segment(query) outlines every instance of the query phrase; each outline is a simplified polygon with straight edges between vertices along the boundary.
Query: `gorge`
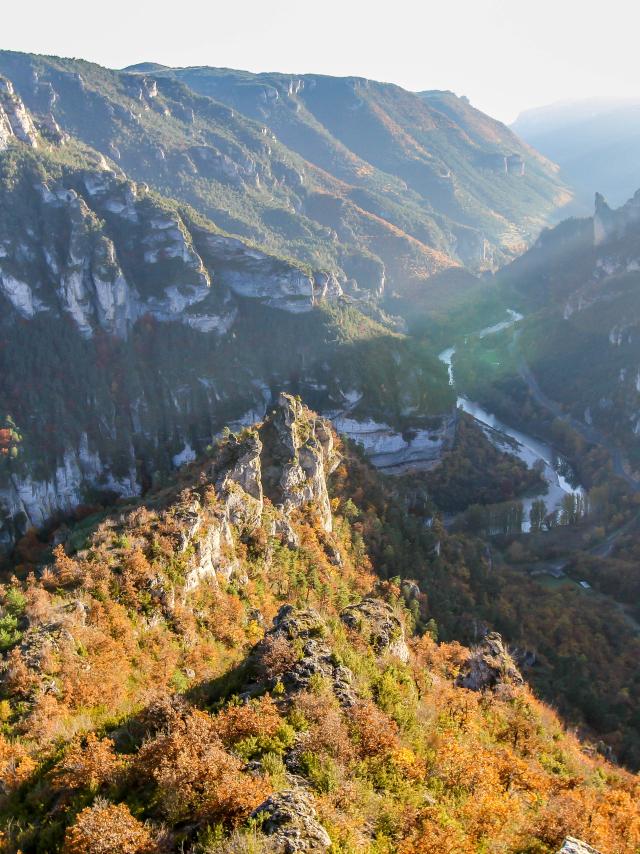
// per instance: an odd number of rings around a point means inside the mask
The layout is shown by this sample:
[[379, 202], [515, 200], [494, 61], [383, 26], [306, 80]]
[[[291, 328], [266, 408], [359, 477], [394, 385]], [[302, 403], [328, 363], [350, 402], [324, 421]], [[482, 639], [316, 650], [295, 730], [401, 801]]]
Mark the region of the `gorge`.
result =
[[447, 89], [416, 91], [366, 78], [139, 63], [117, 70], [79, 59], [0, 50], [0, 851], [18, 854], [637, 854], [640, 844], [640, 511], [640, 195], [615, 210], [598, 194], [593, 218], [564, 218], [574, 196], [561, 169], [499, 122]]

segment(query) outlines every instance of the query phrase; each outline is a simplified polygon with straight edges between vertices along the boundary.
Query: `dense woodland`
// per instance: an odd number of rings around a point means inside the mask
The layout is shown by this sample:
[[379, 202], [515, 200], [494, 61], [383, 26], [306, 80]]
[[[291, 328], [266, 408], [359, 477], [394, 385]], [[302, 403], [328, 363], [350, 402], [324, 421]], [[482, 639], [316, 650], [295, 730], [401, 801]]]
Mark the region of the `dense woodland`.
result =
[[544, 480], [539, 472], [529, 468], [514, 455], [499, 450], [485, 435], [481, 427], [469, 416], [462, 414], [459, 419], [452, 449], [444, 457], [441, 463], [426, 477], [429, 493], [440, 510], [451, 513], [459, 512], [474, 504], [484, 505], [510, 501], [525, 494], [543, 492], [545, 488]]

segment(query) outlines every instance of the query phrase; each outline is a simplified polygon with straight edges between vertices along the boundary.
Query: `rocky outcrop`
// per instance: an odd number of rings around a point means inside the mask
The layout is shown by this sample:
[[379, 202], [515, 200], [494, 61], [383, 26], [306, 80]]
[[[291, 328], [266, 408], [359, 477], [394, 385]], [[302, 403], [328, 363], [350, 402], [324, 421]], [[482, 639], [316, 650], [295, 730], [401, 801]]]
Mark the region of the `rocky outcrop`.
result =
[[335, 450], [332, 432], [329, 422], [310, 413], [299, 399], [285, 393], [281, 393], [276, 407], [262, 432], [271, 464], [266, 474], [268, 479], [270, 495], [276, 505], [282, 507], [286, 514], [312, 501], [320, 516], [323, 527], [329, 533], [332, 528], [332, 518], [327, 486], [327, 478], [339, 464], [340, 456]]
[[[311, 690], [315, 679], [320, 678], [329, 683], [342, 708], [350, 708], [359, 701], [353, 686], [354, 679], [351, 670], [343, 665], [332, 649], [329, 628], [319, 613], [313, 609], [298, 609], [285, 604], [280, 609], [264, 639], [255, 649], [253, 657], [256, 681], [247, 686], [247, 696], [274, 688], [278, 682], [286, 700], [297, 693]], [[391, 655], [406, 663], [409, 658], [409, 650], [406, 643], [402, 624], [388, 604], [378, 599], [366, 598], [359, 603], [348, 606], [341, 612], [340, 618], [351, 631], [358, 633], [377, 656]], [[277, 676], [272, 672], [274, 655], [277, 660], [276, 666]]]
[[7, 147], [12, 138], [20, 141], [34, 148], [38, 147], [37, 132], [33, 121], [23, 102], [15, 93], [12, 83], [5, 78], [0, 76], [0, 152]]
[[335, 275], [318, 272], [311, 274], [301, 268], [271, 256], [234, 238], [199, 230], [194, 234], [203, 257], [215, 272], [221, 284], [227, 287], [236, 296], [257, 300], [270, 307], [293, 313], [306, 313], [320, 302], [336, 300], [343, 292]]
[[263, 447], [256, 431], [248, 431], [246, 436], [240, 439], [232, 435], [222, 452], [222, 459], [211, 472], [215, 485], [217, 499], [213, 510], [207, 514], [198, 498], [194, 496], [181, 511], [180, 518], [186, 525], [186, 529], [182, 549], [193, 548], [193, 554], [185, 581], [185, 588], [187, 592], [197, 587], [204, 578], [219, 578], [228, 581], [239, 566], [233, 555], [233, 525], [240, 536], [248, 536], [260, 525], [263, 506], [260, 453]]
[[296, 854], [296, 852], [323, 852], [328, 850], [332, 843], [327, 831], [319, 822], [311, 794], [298, 787], [297, 789], [285, 790], [272, 795], [255, 810], [251, 817], [260, 821], [261, 831], [269, 837], [273, 847], [269, 849], [280, 854]]
[[217, 476], [216, 487], [220, 499], [224, 504], [230, 521], [243, 533], [252, 533], [260, 522], [263, 506], [263, 494], [261, 474], [261, 461], [262, 443], [256, 430], [250, 430], [240, 439], [235, 436], [231, 437], [225, 449], [226, 455], [231, 457], [228, 468]]
[[558, 854], [600, 854], [597, 850], [589, 845], [573, 837], [567, 837], [562, 847], [558, 852]]
[[331, 531], [332, 519], [327, 486], [327, 477], [340, 460], [333, 446], [333, 435], [329, 424], [305, 408], [296, 398], [284, 393], [279, 396], [277, 405], [261, 425], [244, 430], [238, 437], [232, 434], [224, 442], [215, 461], [206, 471], [206, 477], [215, 487], [216, 500], [212, 510], [205, 512], [200, 499], [195, 495], [188, 499], [179, 514], [184, 532], [182, 550], [192, 547], [193, 553], [186, 581], [186, 590], [193, 589], [205, 577], [221, 577], [228, 580], [237, 568], [232, 558], [233, 530], [242, 538], [249, 537], [261, 523], [265, 493], [273, 499], [276, 515], [272, 522], [273, 534], [281, 537], [285, 544], [295, 548], [297, 539], [289, 518], [293, 510], [310, 504], [311, 512], [318, 514], [325, 530]]
[[329, 645], [324, 638], [328, 633], [327, 626], [318, 612], [312, 609], [299, 610], [290, 605], [284, 605], [275, 617], [273, 626], [257, 650], [258, 662], [265, 652], [274, 646], [279, 649], [289, 646], [292, 651], [301, 644], [301, 650], [288, 665], [278, 678], [288, 696], [310, 689], [313, 679], [318, 677], [328, 680], [338, 701], [345, 709], [356, 704], [357, 698], [352, 686], [353, 675], [349, 669], [337, 661]]
[[428, 470], [439, 463], [443, 453], [452, 443], [455, 433], [456, 416], [444, 416], [430, 429], [420, 427], [403, 433], [396, 430], [388, 424], [370, 420], [359, 420], [347, 414], [343, 415], [338, 414], [333, 421], [336, 430], [362, 446], [372, 464], [387, 474], [402, 475], [413, 471]]
[[475, 691], [481, 691], [487, 689], [499, 689], [505, 687], [514, 687], [522, 685], [524, 681], [512, 658], [506, 648], [499, 633], [492, 632], [487, 635], [479, 646], [473, 651], [458, 677], [456, 681], [456, 685]]
[[593, 220], [593, 231], [594, 245], [599, 246], [613, 239], [623, 237], [627, 231], [637, 225], [640, 221], [640, 190], [638, 190], [631, 199], [618, 209], [611, 209], [602, 194], [596, 192], [595, 199], [595, 208]]
[[409, 657], [409, 650], [405, 639], [403, 626], [390, 605], [378, 599], [366, 598], [359, 603], [348, 606], [340, 612], [340, 618], [347, 627], [363, 636], [377, 655], [390, 654], [407, 663]]

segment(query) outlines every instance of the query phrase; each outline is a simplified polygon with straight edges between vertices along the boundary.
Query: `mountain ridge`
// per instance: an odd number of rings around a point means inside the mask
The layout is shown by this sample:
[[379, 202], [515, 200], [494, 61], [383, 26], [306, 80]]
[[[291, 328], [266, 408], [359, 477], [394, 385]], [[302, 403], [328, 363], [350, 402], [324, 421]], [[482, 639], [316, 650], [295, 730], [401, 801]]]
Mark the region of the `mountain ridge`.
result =
[[638, 137], [640, 130], [640, 100], [636, 98], [601, 98], [568, 101], [524, 111], [511, 127], [525, 139], [560, 165], [562, 176], [576, 188], [576, 199], [572, 207], [580, 216], [588, 213], [593, 195], [597, 191], [604, 193], [618, 206], [624, 203], [631, 188], [640, 186], [640, 168], [636, 154]]
[[[398, 335], [402, 322], [385, 314], [386, 302], [400, 304], [392, 289], [404, 280], [405, 298], [417, 283], [434, 282], [428, 304], [436, 306], [440, 288], [448, 301], [475, 280], [441, 283], [434, 271], [458, 269], [459, 262], [361, 206], [366, 200], [336, 196], [337, 181], [282, 147], [264, 125], [246, 120], [231, 108], [192, 93], [181, 83], [139, 75], [118, 75], [88, 63], [1, 53], [0, 66], [17, 80], [9, 95], [33, 124], [37, 148], [20, 138], [7, 145], [2, 289], [12, 309], [5, 319], [10, 353], [34, 350], [28, 361], [39, 377], [53, 355], [57, 378], [69, 371], [71, 380], [58, 392], [75, 412], [80, 400], [90, 401], [80, 418], [65, 414], [35, 375], [32, 386], [41, 389], [40, 415], [33, 413], [13, 380], [9, 361], [4, 374], [3, 411], [16, 420], [23, 439], [17, 457], [3, 461], [3, 542], [10, 546], [23, 528], [70, 508], [97, 490], [135, 492], [175, 460], [202, 450], [222, 424], [263, 411], [274, 387], [304, 388], [313, 403], [334, 415], [386, 465], [432, 465], [452, 437], [451, 394], [441, 367], [425, 349]], [[292, 372], [257, 325], [263, 311], [289, 341], [306, 333], [304, 370]], [[170, 175], [191, 175], [188, 192], [173, 201], [144, 180], [158, 175]], [[167, 333], [191, 354], [188, 382], [167, 365]], [[301, 228], [302, 239], [291, 241], [288, 224], [274, 243], [275, 227], [262, 228], [265, 198], [278, 200], [279, 208], [270, 208], [273, 225], [289, 206], [285, 222]], [[230, 200], [251, 199], [242, 234], [235, 234]], [[97, 368], [108, 362], [120, 380], [107, 384]], [[246, 333], [261, 341], [255, 354], [246, 356]], [[244, 383], [231, 381], [230, 360], [241, 366]], [[40, 346], [29, 345], [30, 323], [39, 329]], [[371, 377], [384, 377], [384, 401], [376, 391]], [[214, 206], [231, 232], [207, 216]], [[201, 193], [215, 187], [225, 196], [218, 202]], [[340, 345], [333, 354], [327, 339], [333, 328]], [[136, 371], [126, 373], [123, 359], [136, 359]], [[61, 363], [64, 358], [83, 362], [83, 369]], [[315, 223], [296, 213], [303, 203]], [[165, 332], [166, 323], [194, 330]], [[354, 346], [360, 353], [349, 363], [345, 353]], [[311, 174], [319, 183], [309, 193], [306, 185]], [[40, 238], [33, 234], [31, 223], [41, 223]], [[368, 240], [387, 260], [369, 252]], [[338, 211], [342, 238], [333, 229]], [[158, 365], [164, 365], [165, 375], [158, 386]], [[308, 244], [309, 227], [320, 242]], [[17, 179], [23, 182], [20, 194], [11, 188]], [[87, 126], [84, 116], [90, 108], [94, 120]], [[20, 91], [34, 110], [35, 125]], [[64, 357], [56, 342], [66, 337]], [[300, 312], [306, 316], [298, 321], [286, 317]], [[125, 343], [104, 342], [105, 335]], [[76, 331], [64, 329], [71, 319]]]
[[[478, 228], [472, 221], [465, 223], [464, 216], [459, 223], [450, 223], [436, 208], [432, 209], [429, 202], [413, 191], [404, 180], [380, 172], [367, 179], [367, 173], [375, 172], [375, 168], [353, 154], [338, 140], [331, 141], [330, 137], [323, 131], [330, 150], [335, 152], [336, 164], [341, 163], [342, 173], [334, 168], [331, 161], [318, 161], [312, 166], [307, 159], [306, 165], [300, 162], [291, 164], [298, 175], [310, 170], [315, 174], [312, 183], [317, 183], [321, 194], [316, 199], [313, 186], [308, 198], [296, 190], [296, 181], [300, 181], [293, 173], [291, 178], [294, 182], [288, 193], [294, 210], [307, 214], [313, 219], [319, 216], [322, 227], [337, 230], [342, 239], [353, 240], [352, 230], [355, 225], [357, 231], [356, 240], [365, 251], [383, 252], [383, 263], [391, 268], [387, 278], [393, 277], [396, 289], [409, 274], [411, 263], [404, 263], [400, 270], [393, 271], [394, 262], [390, 262], [389, 250], [380, 250], [379, 246], [368, 246], [367, 227], [366, 222], [359, 224], [358, 206], [365, 209], [368, 215], [377, 216], [394, 227], [400, 228], [403, 233], [418, 240], [422, 246], [420, 253], [426, 253], [426, 265], [423, 273], [415, 279], [417, 285], [424, 289], [424, 283], [432, 272], [442, 268], [442, 261], [437, 261], [437, 253], [443, 249], [450, 259], [445, 266], [455, 263], [457, 257], [461, 256], [470, 263], [483, 265], [491, 262], [490, 257], [484, 258], [483, 237]], [[54, 58], [34, 57], [4, 52], [0, 58], [0, 64], [8, 77], [14, 76], [22, 88], [22, 94], [29, 106], [34, 108], [40, 103], [43, 109], [48, 109], [43, 97], [54, 97], [53, 111], [62, 109], [61, 102], [54, 99], [62, 96], [67, 104], [72, 95], [69, 91], [68, 82], [77, 88], [77, 75], [82, 76], [82, 68], [88, 79], [86, 97], [102, 98], [107, 91], [114, 93], [118, 88], [124, 93], [131, 89], [131, 95], [136, 96], [136, 88], [142, 87], [138, 105], [142, 104], [143, 110], [141, 114], [139, 106], [131, 107], [120, 98], [107, 103], [107, 107], [116, 111], [117, 118], [122, 108], [126, 110], [132, 109], [138, 116], [138, 120], [144, 123], [147, 133], [157, 137], [158, 128], [146, 122], [144, 112], [149, 110], [158, 99], [157, 95], [150, 99], [144, 92], [144, 74], [111, 72], [89, 64]], [[170, 182], [170, 186], [166, 183], [155, 188], [166, 191], [170, 189], [169, 195], [182, 194], [183, 200], [194, 204], [214, 219], [226, 216], [229, 222], [219, 221], [219, 225], [233, 232], [241, 227], [241, 234], [250, 235], [250, 229], [256, 235], [255, 226], [246, 219], [229, 219], [205, 185], [198, 187], [185, 171], [185, 164], [173, 156], [170, 160], [174, 169], [178, 169], [183, 176], [180, 183], [168, 178], [162, 179]], [[544, 202], [544, 193], [555, 186], [551, 170], [548, 175], [540, 174], [531, 186], [539, 187], [534, 203], [541, 207], [543, 213], [550, 213], [554, 203], [554, 192], [561, 192], [559, 184], [548, 199]], [[114, 151], [108, 147], [114, 145], [121, 155], [125, 157], [124, 149], [120, 152], [121, 145], [118, 141], [120, 131], [111, 131], [101, 118], [107, 136], [102, 138], [96, 136], [84, 138], [89, 144], [99, 148], [108, 156], [112, 156]], [[133, 171], [132, 177], [152, 183], [154, 173], [149, 171], [148, 167], [141, 163], [136, 153], [128, 162], [121, 161], [127, 171]], [[189, 103], [189, 97], [198, 116], [203, 111], [208, 116], [207, 121], [211, 122], [211, 110], [216, 110], [207, 99], [195, 101], [193, 92], [187, 97], [188, 90], [182, 88], [179, 97], [184, 103]], [[343, 211], [322, 207], [322, 194], [328, 191], [332, 195], [343, 196], [341, 205], [346, 206]], [[165, 72], [156, 75], [156, 81], [153, 85], [168, 88], [170, 79], [174, 80], [174, 88], [177, 83], [174, 73]], [[179, 115], [179, 110], [171, 105], [178, 92], [160, 92], [160, 100], [165, 100], [164, 109], [173, 110]], [[159, 138], [146, 156], [153, 158], [156, 152], [162, 161], [162, 152], [167, 156], [170, 151], [164, 151], [164, 144]], [[264, 231], [264, 215], [256, 208], [257, 215], [262, 218], [261, 228], [269, 241], [278, 240], [273, 227], [267, 225], [268, 231]], [[67, 120], [67, 129], [74, 133], [82, 135], [82, 128], [76, 120], [75, 125], [69, 125]], [[335, 258], [335, 249], [330, 249], [324, 244], [326, 248], [321, 249], [324, 254], [329, 250], [335, 259], [331, 262], [340, 266], [340, 258]], [[292, 156], [300, 158], [290, 150], [282, 149], [285, 160], [290, 161]], [[393, 90], [398, 96], [414, 98], [413, 96], [397, 87]], [[466, 166], [466, 172], [463, 181], [471, 180], [475, 173]], [[257, 115], [259, 124], [255, 131], [265, 130], [263, 117]], [[162, 173], [163, 163], [154, 163], [155, 173]], [[435, 269], [430, 269], [429, 253], [434, 253]], [[291, 166], [279, 167], [280, 175], [291, 171]], [[50, 81], [57, 80], [56, 85], [63, 86], [62, 95], [56, 92], [55, 85]], [[394, 252], [404, 254], [412, 252], [400, 246]], [[288, 234], [288, 242], [291, 248], [296, 245], [291, 239], [294, 234]], [[41, 84], [35, 83], [36, 75], [44, 75]], [[323, 243], [324, 239], [320, 233], [312, 238]], [[428, 152], [422, 147], [420, 157], [429, 157]], [[227, 109], [225, 121], [234, 116]], [[308, 260], [308, 252], [301, 243], [298, 248], [307, 253], [306, 260]], [[202, 164], [195, 162], [196, 169], [202, 171]], [[495, 243], [495, 237], [487, 235], [488, 241]], [[522, 217], [523, 212], [520, 208], [515, 217]], [[507, 222], [499, 228], [509, 230]], [[291, 222], [284, 222], [287, 229], [291, 228]], [[240, 170], [239, 175], [246, 185], [247, 183]], [[249, 184], [249, 194], [256, 192]], [[495, 215], [487, 212], [486, 216], [490, 219]], [[341, 186], [345, 181], [354, 186]], [[99, 111], [104, 113], [104, 107], [99, 105]], [[184, 193], [184, 189], [188, 188], [188, 199]], [[94, 106], [94, 110], [98, 109], [99, 99]], [[213, 181], [213, 176], [207, 178], [205, 173], [206, 180]], [[419, 105], [419, 99], [415, 95], [415, 102]], [[80, 95], [76, 92], [73, 97], [77, 99]], [[411, 162], [406, 162], [407, 168], [411, 167]], [[297, 192], [297, 200], [291, 196]], [[65, 83], [67, 76], [73, 78]], [[260, 200], [256, 199], [257, 204], [263, 204]], [[440, 179], [433, 186], [434, 191]], [[463, 156], [469, 157], [468, 150]], [[214, 181], [219, 182], [219, 174]], [[453, 128], [454, 122], [448, 120]], [[71, 113], [66, 107], [69, 118]], [[127, 113], [122, 113], [123, 120]], [[135, 133], [135, 126], [130, 129]], [[268, 144], [273, 147], [273, 140]], [[443, 174], [448, 170], [445, 166]], [[448, 179], [443, 179], [446, 185]], [[357, 188], [362, 185], [362, 191]], [[242, 169], [241, 161], [238, 166]], [[215, 193], [221, 192], [216, 188]], [[218, 105], [218, 112], [222, 108]], [[526, 183], [530, 179], [525, 177]]]
[[[416, 580], [376, 577], [362, 526], [379, 527], [378, 511], [390, 500], [376, 474], [339, 442], [330, 425], [293, 397], [282, 393], [266, 419], [238, 434], [228, 434], [208, 456], [189, 465], [169, 487], [83, 524], [55, 549], [37, 576], [25, 569], [0, 590], [4, 655], [0, 675], [4, 721], [0, 754], [5, 783], [0, 798], [3, 849], [71, 854], [147, 854], [185, 850], [207, 854], [249, 850], [264, 852], [326, 851], [337, 845], [348, 851], [444, 854], [454, 843], [456, 852], [522, 850], [523, 845], [546, 854], [596, 850], [574, 838], [577, 832], [604, 854], [631, 854], [640, 837], [636, 777], [611, 765], [564, 730], [554, 714], [532, 696], [500, 635], [490, 632], [471, 649], [434, 641], [429, 602]], [[434, 568], [444, 559], [453, 571], [457, 547], [443, 530], [422, 528], [419, 557]], [[367, 495], [349, 485], [350, 478], [370, 485]], [[364, 511], [353, 499], [376, 503]]]

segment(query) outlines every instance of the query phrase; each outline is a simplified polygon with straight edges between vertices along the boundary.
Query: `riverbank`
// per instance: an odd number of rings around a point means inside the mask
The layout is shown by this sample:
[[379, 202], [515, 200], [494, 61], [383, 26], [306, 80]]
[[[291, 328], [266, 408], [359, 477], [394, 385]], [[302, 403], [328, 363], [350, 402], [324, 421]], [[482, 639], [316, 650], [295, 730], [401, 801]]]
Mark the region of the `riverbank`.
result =
[[[529, 514], [535, 501], [544, 501], [547, 514], [557, 513], [561, 508], [566, 495], [583, 496], [585, 491], [582, 485], [571, 484], [565, 473], [571, 469], [568, 462], [552, 445], [511, 426], [477, 403], [462, 395], [457, 395], [457, 407], [470, 415], [482, 426], [488, 438], [501, 450], [511, 453], [523, 461], [529, 468], [538, 467], [547, 485], [547, 490], [534, 495], [527, 496], [522, 499], [524, 515], [523, 532], [530, 530]], [[484, 328], [470, 336], [482, 339], [506, 330], [519, 322], [523, 316], [514, 310], [509, 309], [507, 318]], [[457, 348], [455, 344], [441, 351], [438, 357], [448, 370], [449, 384], [455, 388], [455, 375], [453, 363]]]

